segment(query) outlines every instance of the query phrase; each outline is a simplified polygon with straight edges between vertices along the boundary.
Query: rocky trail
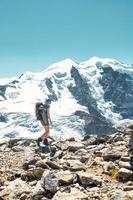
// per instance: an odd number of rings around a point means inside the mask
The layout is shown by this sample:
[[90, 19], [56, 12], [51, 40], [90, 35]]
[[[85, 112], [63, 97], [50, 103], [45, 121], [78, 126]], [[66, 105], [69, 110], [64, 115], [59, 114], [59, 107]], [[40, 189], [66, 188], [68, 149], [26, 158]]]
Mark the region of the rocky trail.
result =
[[98, 136], [92, 135], [84, 137], [83, 141], [78, 141], [74, 138], [70, 138], [64, 141], [54, 141], [49, 137], [49, 147], [42, 147], [41, 151], [38, 149], [35, 141], [27, 139], [14, 139], [9, 141], [1, 140], [0, 145], [0, 200], [46, 200], [50, 199], [55, 200], [126, 200], [133, 200], [133, 165], [132, 148], [133, 126], [131, 125], [125, 129], [121, 129], [114, 134], [109, 136]]

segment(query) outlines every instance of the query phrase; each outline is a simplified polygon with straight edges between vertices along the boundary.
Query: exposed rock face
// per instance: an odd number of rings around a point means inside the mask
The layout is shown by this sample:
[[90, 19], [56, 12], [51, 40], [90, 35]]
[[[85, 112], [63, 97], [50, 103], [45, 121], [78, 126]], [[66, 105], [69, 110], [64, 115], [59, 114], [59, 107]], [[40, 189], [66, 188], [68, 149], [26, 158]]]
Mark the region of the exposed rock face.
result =
[[[17, 87], [14, 85], [14, 82], [12, 82], [12, 84], [5, 84], [5, 85], [0, 85], [0, 96], [3, 98], [3, 100], [6, 100], [7, 98], [6, 98], [6, 91], [8, 88], [13, 88], [13, 89]], [[12, 94], [11, 97], [13, 97], [14, 98], [16, 96], [15, 94], [17, 94], [17, 92], [16, 91], [15, 92], [13, 91], [13, 93]], [[14, 95], [15, 95], [15, 96]]]
[[5, 94], [6, 90], [6, 87], [8, 86], [4, 85], [2, 86], [0, 86], [0, 96], [1, 96], [6, 100]]
[[95, 134], [97, 133], [99, 135], [104, 135], [113, 133], [115, 130], [115, 128], [113, 128], [111, 123], [107, 122], [106, 121], [103, 117], [103, 116], [98, 117], [95, 115], [93, 114], [95, 113], [89, 114], [88, 114], [82, 111], [76, 111], [75, 114], [76, 115], [80, 117], [80, 118], [85, 120], [85, 124], [84, 128], [86, 135]]
[[[20, 140], [14, 139], [7, 142], [3, 140], [0, 144], [0, 167], [1, 165], [0, 174], [1, 177], [0, 182], [0, 198], [3, 200], [11, 199], [18, 200], [46, 200], [50, 199], [55, 200], [60, 200], [64, 199], [68, 200], [72, 199], [76, 200], [91, 199], [89, 200], [97, 199], [95, 200], [112, 199], [133, 199], [133, 179], [132, 156], [130, 153], [128, 144], [130, 140], [130, 135], [133, 127], [130, 127], [128, 134], [118, 132], [114, 135], [103, 138], [105, 136], [96, 136], [92, 139], [91, 135], [86, 141], [85, 138], [80, 142], [73, 139], [62, 141], [51, 142], [49, 149], [56, 148], [56, 153], [52, 156], [50, 151], [42, 152], [43, 147], [36, 151], [35, 140]], [[18, 150], [14, 152], [14, 147]]]
[[45, 86], [46, 85], [49, 91], [49, 93], [48, 98], [52, 101], [57, 101], [58, 100], [58, 96], [57, 95], [54, 91], [53, 87], [53, 83], [51, 79], [50, 78], [46, 78], [45, 80], [41, 82], [40, 86], [42, 89], [43, 90]]
[[114, 130], [112, 127], [112, 126], [103, 116], [97, 106], [96, 100], [92, 97], [89, 84], [88, 84], [86, 79], [82, 77], [77, 69], [73, 66], [71, 70], [71, 75], [75, 82], [75, 86], [70, 86], [68, 87], [71, 92], [75, 98], [80, 104], [85, 106], [88, 108], [89, 114], [86, 113], [82, 111], [76, 111], [75, 114], [79, 116], [80, 116], [80, 118], [85, 120], [85, 126], [84, 128], [86, 133], [93, 134], [97, 133], [98, 134], [109, 134], [113, 132]]
[[4, 114], [0, 114], [0, 122], [5, 122], [6, 124], [7, 120], [7, 116]]
[[114, 111], [118, 112], [124, 117], [122, 118], [127, 118], [132, 119], [133, 107], [131, 102], [133, 102], [133, 90], [130, 88], [133, 88], [133, 79], [128, 75], [124, 73], [123, 74], [117, 71], [115, 71], [109, 66], [105, 67], [107, 68], [103, 68], [103, 75], [100, 81], [101, 85], [102, 84], [104, 92], [104, 97], [106, 101], [111, 101], [115, 104]]

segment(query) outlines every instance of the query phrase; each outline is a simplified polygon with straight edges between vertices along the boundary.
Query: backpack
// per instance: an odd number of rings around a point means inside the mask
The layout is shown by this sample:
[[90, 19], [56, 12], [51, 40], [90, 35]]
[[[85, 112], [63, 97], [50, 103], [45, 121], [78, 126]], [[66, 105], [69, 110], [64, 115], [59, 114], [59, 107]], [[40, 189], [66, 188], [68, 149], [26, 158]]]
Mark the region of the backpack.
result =
[[35, 108], [35, 113], [37, 120], [41, 120], [42, 119], [42, 115], [41, 112], [43, 108], [43, 103], [39, 102], [37, 102]]

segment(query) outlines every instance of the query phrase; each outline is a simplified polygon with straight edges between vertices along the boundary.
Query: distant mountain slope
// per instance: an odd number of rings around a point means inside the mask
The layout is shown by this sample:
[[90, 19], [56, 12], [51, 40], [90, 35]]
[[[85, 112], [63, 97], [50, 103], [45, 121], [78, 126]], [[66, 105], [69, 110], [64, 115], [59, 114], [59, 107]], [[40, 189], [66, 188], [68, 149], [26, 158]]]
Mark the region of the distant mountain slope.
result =
[[44, 71], [37, 73], [27, 72], [21, 75], [20, 77], [0, 86], [0, 109], [1, 113], [0, 118], [0, 137], [37, 137], [43, 131], [41, 126], [35, 117], [34, 112], [35, 103], [48, 97], [52, 100], [51, 109], [51, 116], [53, 120], [53, 123], [51, 127], [51, 134], [55, 136], [64, 138], [72, 136], [81, 137], [85, 134], [108, 134], [112, 133], [117, 125], [125, 120], [133, 120], [133, 66], [131, 65], [123, 64], [116, 60], [110, 59], [105, 59], [93, 57], [85, 62], [77, 63], [69, 59], [56, 63], [52, 65]]

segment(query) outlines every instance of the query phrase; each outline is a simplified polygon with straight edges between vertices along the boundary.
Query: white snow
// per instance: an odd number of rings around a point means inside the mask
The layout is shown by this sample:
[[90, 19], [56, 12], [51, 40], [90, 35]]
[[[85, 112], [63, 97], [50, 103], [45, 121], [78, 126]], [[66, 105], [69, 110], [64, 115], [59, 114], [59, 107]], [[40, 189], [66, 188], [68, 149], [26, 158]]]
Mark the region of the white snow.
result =
[[115, 59], [105, 58], [91, 57], [93, 58], [91, 58], [88, 60], [81, 63], [80, 64], [80, 65], [87, 66], [96, 66], [97, 63], [101, 63], [102, 65], [102, 67], [106, 67], [106, 63], [107, 64], [112, 67], [114, 71], [118, 71], [122, 73], [125, 73], [133, 77], [133, 66], [126, 64], [124, 64]]
[[[102, 67], [106, 67], [106, 65], [110, 65], [113, 69], [129, 74], [133, 77], [133, 67], [125, 64], [121, 64], [118, 60], [93, 57], [88, 60], [80, 63], [79, 65], [75, 62], [70, 59], [65, 60], [54, 64], [49, 67], [43, 71], [38, 73], [27, 72], [20, 77], [19, 79], [15, 78], [19, 83], [15, 84], [16, 88], [8, 87], [6, 92], [6, 96], [7, 100], [1, 99], [0, 109], [1, 113], [8, 114], [8, 123], [0, 122], [0, 137], [2, 137], [6, 134], [15, 131], [19, 133], [18, 137], [32, 138], [36, 138], [42, 134], [44, 130], [40, 123], [36, 121], [34, 111], [35, 103], [39, 101], [43, 101], [51, 94], [58, 96], [58, 101], [52, 102], [51, 107], [51, 112], [52, 124], [50, 127], [50, 133], [53, 137], [64, 139], [68, 137], [75, 137], [80, 138], [83, 134], [84, 122], [85, 121], [74, 115], [74, 112], [78, 110], [86, 112], [89, 112], [86, 107], [80, 105], [70, 92], [67, 85], [76, 85], [70, 73], [72, 66], [76, 67], [81, 75], [85, 78], [90, 86], [90, 90], [92, 97], [96, 100], [98, 108], [104, 117], [108, 120], [115, 124], [120, 123], [122, 120], [120, 115], [112, 111], [113, 106], [114, 106], [112, 102], [104, 102], [104, 92], [101, 85], [99, 84], [99, 80], [102, 76]], [[31, 127], [29, 129], [23, 126], [20, 126], [19, 123], [24, 120], [24, 116], [29, 113], [29, 119], [27, 116], [27, 124], [31, 123]], [[45, 83], [46, 78], [50, 78], [53, 84], [53, 90], [49, 91]], [[0, 80], [0, 85], [5, 84], [14, 80], [14, 78], [11, 79]], [[101, 68], [97, 67], [96, 65], [98, 62], [103, 64]], [[35, 131], [31, 131], [30, 129], [34, 128], [36, 127]], [[17, 117], [15, 120], [15, 116]], [[18, 124], [15, 122], [19, 122]]]
[[[112, 102], [105, 102], [104, 97], [104, 92], [101, 85], [100, 85], [99, 81], [102, 76], [100, 72], [102, 71], [102, 69], [98, 69], [94, 63], [98, 61], [98, 58], [92, 58], [90, 62], [91, 64], [87, 68], [84, 61], [83, 63], [82, 63], [77, 67], [80, 72], [87, 81], [90, 86], [91, 96], [96, 100], [98, 109], [99, 109], [104, 117], [110, 121], [115, 124], [115, 123], [119, 122], [119, 121], [121, 118], [120, 114], [112, 112], [112, 110], [113, 106], [114, 106]], [[110, 62], [112, 60], [108, 59], [105, 59], [105, 60]], [[87, 61], [87, 66], [89, 62], [90, 61]], [[92, 64], [93, 63], [93, 66]]]
[[97, 62], [101, 62], [103, 64], [111, 63], [114, 64], [117, 62], [118, 64], [119, 61], [113, 59], [107, 58], [99, 58], [95, 56], [93, 57], [92, 57], [88, 60], [81, 63], [82, 64], [87, 65], [91, 65], [89, 66], [93, 65], [94, 67]]
[[12, 77], [10, 78], [1, 78], [0, 81], [0, 85], [4, 85], [9, 83], [15, 80], [17, 80], [17, 77]]

